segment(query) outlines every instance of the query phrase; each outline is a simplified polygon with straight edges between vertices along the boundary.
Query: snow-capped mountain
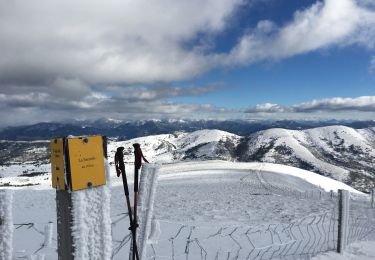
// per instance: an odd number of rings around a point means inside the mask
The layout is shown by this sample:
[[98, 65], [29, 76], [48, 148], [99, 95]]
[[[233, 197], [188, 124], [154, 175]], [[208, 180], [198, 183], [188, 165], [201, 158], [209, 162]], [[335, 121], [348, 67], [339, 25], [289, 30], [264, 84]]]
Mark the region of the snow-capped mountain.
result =
[[[145, 156], [152, 162], [167, 163], [182, 161], [219, 159], [229, 161], [254, 162], [267, 162], [288, 165], [307, 170], [342, 181], [361, 191], [368, 191], [375, 186], [375, 128], [355, 129], [343, 126], [329, 126], [303, 130], [289, 130], [277, 128], [261, 131], [248, 136], [241, 136], [219, 130], [199, 130], [191, 133], [179, 132], [135, 138], [125, 141], [109, 140], [108, 149], [110, 162], [113, 162], [113, 156], [117, 147], [124, 146], [125, 160], [128, 164], [133, 162], [133, 149], [132, 144], [136, 142], [140, 143]], [[23, 184], [43, 182], [47, 178], [49, 169], [49, 141], [30, 142], [0, 141], [0, 185], [12, 185], [14, 179], [7, 179], [22, 175], [28, 178]], [[18, 165], [22, 163], [24, 168]]]
[[246, 138], [237, 149], [240, 161], [256, 161], [271, 162], [289, 165], [308, 170], [345, 182], [360, 190], [368, 190], [374, 186], [375, 167], [375, 128], [370, 128], [357, 130], [343, 126], [331, 126], [299, 131], [295, 130], [273, 129], [259, 132]]
[[189, 160], [200, 159], [198, 160], [215, 159], [230, 160], [234, 158], [234, 151], [239, 142], [241, 137], [224, 131], [216, 130], [199, 130], [192, 133], [177, 132], [173, 134], [160, 135], [136, 138], [126, 141], [114, 142], [110, 142], [109, 146], [109, 150], [112, 155], [115, 151], [116, 147], [123, 146], [125, 147], [124, 153], [126, 161], [133, 161], [133, 143], [140, 143], [140, 144], [145, 155], [153, 161], [156, 161], [162, 163], [169, 163], [178, 160]]

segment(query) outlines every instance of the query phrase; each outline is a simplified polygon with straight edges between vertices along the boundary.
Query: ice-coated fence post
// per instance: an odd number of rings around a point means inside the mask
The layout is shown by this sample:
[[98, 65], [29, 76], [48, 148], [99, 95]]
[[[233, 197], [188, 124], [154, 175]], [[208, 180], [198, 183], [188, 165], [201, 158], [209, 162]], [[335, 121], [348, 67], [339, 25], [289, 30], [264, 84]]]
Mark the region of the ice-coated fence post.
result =
[[333, 199], [334, 195], [333, 190], [331, 190], [330, 193], [330, 198]]
[[3, 189], [5, 190], [0, 190], [0, 260], [12, 260], [12, 254], [13, 250], [12, 246], [13, 240], [13, 229], [12, 206], [13, 194], [11, 190], [7, 190]]
[[375, 194], [375, 189], [374, 187], [371, 191], [371, 207], [374, 208], [375, 204], [374, 206], [375, 202], [374, 200], [375, 200], [374, 198]]
[[337, 248], [337, 252], [341, 254], [343, 254], [344, 251], [347, 244], [348, 233], [349, 217], [349, 200], [350, 196], [349, 192], [350, 191], [338, 189], [339, 201], [339, 205], [338, 226], [338, 233]]
[[139, 253], [140, 259], [145, 258], [146, 254], [147, 244], [147, 240], [150, 235], [154, 204], [155, 196], [157, 185], [157, 181], [159, 169], [159, 166], [150, 164], [145, 164], [142, 168], [140, 179], [139, 198], [139, 235], [137, 240], [138, 242]]

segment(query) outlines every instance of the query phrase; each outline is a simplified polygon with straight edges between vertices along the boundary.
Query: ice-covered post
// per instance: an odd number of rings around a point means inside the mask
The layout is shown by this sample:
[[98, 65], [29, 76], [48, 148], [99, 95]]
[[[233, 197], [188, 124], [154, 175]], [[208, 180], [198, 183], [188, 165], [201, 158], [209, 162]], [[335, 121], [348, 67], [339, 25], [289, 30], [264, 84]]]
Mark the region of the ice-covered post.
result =
[[142, 170], [140, 178], [139, 199], [139, 231], [138, 242], [139, 254], [141, 260], [146, 256], [147, 241], [151, 234], [151, 229], [155, 196], [157, 185], [157, 181], [159, 169], [159, 166], [151, 164], [143, 164]]
[[79, 137], [57, 138], [51, 140], [51, 151], [52, 185], [56, 190], [57, 223], [58, 241], [58, 260], [81, 260], [88, 259], [92, 260], [111, 259], [112, 246], [110, 208], [109, 166], [106, 160], [107, 157], [106, 138], [99, 136], [91, 136], [87, 137]]
[[349, 219], [349, 199], [350, 195], [349, 192], [350, 191], [338, 189], [339, 201], [339, 205], [338, 226], [338, 233], [337, 248], [337, 252], [341, 254], [343, 254], [344, 251], [347, 244], [348, 233]]
[[375, 189], [374, 187], [371, 191], [371, 207], [374, 208], [375, 204], [374, 206], [375, 202], [374, 199], [375, 201], [374, 195], [375, 197]]
[[12, 210], [12, 206], [13, 194], [11, 190], [0, 190], [0, 260], [11, 260], [12, 258], [13, 229]]

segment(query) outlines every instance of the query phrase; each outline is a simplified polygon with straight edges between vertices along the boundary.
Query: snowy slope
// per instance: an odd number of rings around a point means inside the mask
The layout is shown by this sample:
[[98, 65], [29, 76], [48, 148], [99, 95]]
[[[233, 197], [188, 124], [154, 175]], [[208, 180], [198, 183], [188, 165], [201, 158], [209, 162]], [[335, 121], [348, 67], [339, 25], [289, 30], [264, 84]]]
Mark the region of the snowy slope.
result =
[[375, 159], [375, 138], [374, 129], [368, 129], [356, 130], [348, 127], [340, 126], [330, 126], [300, 131], [296, 130], [272, 129], [260, 132], [247, 139], [244, 151], [239, 158], [242, 161], [259, 161], [277, 163], [289, 165], [312, 171], [342, 181], [362, 190], [367, 190], [374, 186], [375, 176], [374, 165]]
[[226, 132], [218, 130], [200, 130], [192, 133], [188, 133], [178, 132], [173, 134], [150, 136], [133, 139], [121, 142], [113, 142], [109, 144], [110, 155], [113, 155], [117, 147], [124, 146], [125, 161], [131, 162], [134, 159], [132, 143], [140, 143], [141, 147], [146, 158], [161, 163], [165, 162], [169, 163], [178, 160], [201, 159], [230, 159], [231, 157], [230, 150], [237, 145], [240, 138], [239, 136]]

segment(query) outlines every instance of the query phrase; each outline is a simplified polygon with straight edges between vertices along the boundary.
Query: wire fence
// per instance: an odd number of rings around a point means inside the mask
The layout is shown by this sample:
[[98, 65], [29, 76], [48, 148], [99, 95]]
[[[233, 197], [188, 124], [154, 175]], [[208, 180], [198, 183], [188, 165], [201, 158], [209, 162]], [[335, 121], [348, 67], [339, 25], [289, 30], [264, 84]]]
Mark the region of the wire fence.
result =
[[[320, 253], [337, 250], [338, 238], [338, 193], [324, 191], [320, 189], [304, 190], [299, 190], [290, 186], [272, 182], [258, 170], [255, 178], [242, 177], [241, 182], [245, 185], [250, 185], [252, 193], [259, 195], [277, 195], [289, 197], [298, 200], [311, 200], [311, 204], [318, 200], [325, 201], [329, 209], [321, 213], [310, 215], [285, 223], [280, 223], [253, 225], [231, 225], [218, 222], [214, 225], [208, 224], [192, 224], [152, 219], [151, 233], [147, 241], [147, 253], [142, 259], [182, 259], [186, 260], [191, 259], [217, 260], [226, 259], [308, 259]], [[32, 232], [33, 242], [28, 246], [29, 250], [13, 248], [17, 259], [41, 260], [46, 259], [57, 259], [57, 237], [53, 232], [56, 223], [49, 222], [47, 223], [14, 223], [14, 234], [15, 240], [27, 232]], [[369, 197], [359, 196], [351, 193], [347, 240], [348, 244], [358, 241], [367, 240], [375, 240], [375, 210], [371, 205]], [[126, 229], [129, 222], [127, 213], [120, 213], [112, 217], [112, 231], [122, 229], [116, 234], [112, 234], [112, 243], [113, 247], [111, 259], [120, 259], [126, 257], [129, 252], [128, 248], [131, 242], [131, 233]]]
[[375, 210], [372, 206], [368, 199], [359, 199], [355, 197], [351, 197], [350, 201], [349, 220], [348, 229], [349, 227], [348, 234], [348, 244], [358, 241], [369, 240], [375, 240]]
[[334, 211], [316, 215], [312, 215], [292, 222], [288, 224], [275, 224], [246, 226], [242, 225], [216, 226], [208, 226], [188, 225], [180, 223], [160, 221], [155, 225], [159, 225], [161, 232], [157, 232], [159, 236], [154, 234], [152, 238], [149, 242], [146, 259], [276, 259], [280, 258], [287, 259], [292, 259], [297, 256], [301, 259], [308, 258], [319, 253], [334, 250], [337, 242], [337, 213]]
[[[222, 226], [214, 225], [196, 225], [160, 220], [153, 220], [151, 235], [148, 240], [147, 254], [143, 259], [202, 259], [206, 260], [211, 259], [308, 259], [322, 252], [333, 251], [337, 249], [338, 228], [338, 216], [337, 207], [330, 211], [315, 215], [310, 215], [288, 223], [279, 223], [263, 225], [226, 225]], [[50, 259], [45, 256], [52, 256], [52, 259], [57, 259], [57, 240], [53, 233], [55, 223], [14, 223], [15, 238], [27, 232], [34, 232], [34, 248], [30, 250], [15, 250], [16, 259]], [[375, 212], [368, 201], [355, 200], [351, 199], [350, 210], [348, 244], [358, 241], [375, 239]], [[127, 248], [130, 244], [131, 236], [130, 232], [125, 232], [120, 239], [113, 238], [112, 260], [124, 255], [124, 252], [128, 252]], [[112, 217], [112, 229], [116, 229], [118, 224], [124, 226], [128, 221], [128, 213], [122, 213]]]
[[[248, 226], [244, 225], [238, 226], [212, 226], [192, 225], [167, 221], [154, 221], [154, 232], [148, 242], [148, 247], [146, 259], [255, 259], [309, 259], [313, 256], [324, 252], [337, 250], [339, 236], [338, 232], [339, 222], [338, 214], [339, 202], [338, 194], [332, 191], [327, 192], [322, 189], [300, 190], [293, 187], [275, 182], [271, 182], [265, 178], [262, 172], [258, 170], [254, 179], [254, 173], [242, 177], [241, 182], [250, 186], [254, 195], [271, 195], [288, 196], [298, 200], [318, 200], [325, 201], [327, 205], [331, 205], [332, 210], [316, 215], [312, 215], [287, 223]], [[350, 206], [347, 239], [348, 244], [358, 241], [367, 240], [375, 240], [375, 211], [372, 207], [368, 196], [352, 194]]]

